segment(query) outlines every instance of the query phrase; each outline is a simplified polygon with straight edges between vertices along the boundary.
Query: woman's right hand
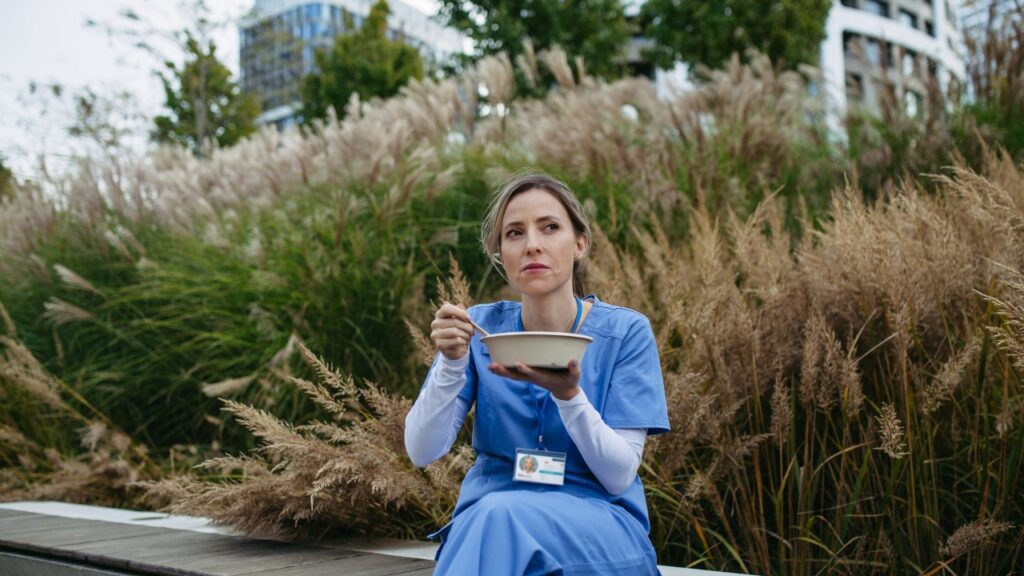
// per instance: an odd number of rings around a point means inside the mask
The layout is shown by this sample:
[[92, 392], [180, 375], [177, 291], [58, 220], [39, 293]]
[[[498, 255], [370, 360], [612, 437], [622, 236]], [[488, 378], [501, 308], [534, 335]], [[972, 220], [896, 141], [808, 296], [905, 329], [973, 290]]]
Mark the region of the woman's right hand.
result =
[[435, 314], [435, 318], [431, 324], [431, 339], [440, 352], [449, 360], [458, 360], [465, 356], [468, 350], [470, 340], [475, 331], [470, 323], [468, 313], [462, 305], [457, 306], [446, 302], [441, 305]]

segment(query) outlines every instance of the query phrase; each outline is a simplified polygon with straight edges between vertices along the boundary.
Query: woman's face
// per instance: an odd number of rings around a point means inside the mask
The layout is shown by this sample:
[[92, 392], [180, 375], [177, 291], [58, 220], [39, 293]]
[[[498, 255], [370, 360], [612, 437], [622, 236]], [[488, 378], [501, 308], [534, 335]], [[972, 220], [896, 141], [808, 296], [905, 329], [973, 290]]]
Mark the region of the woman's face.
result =
[[587, 239], [584, 235], [577, 236], [565, 207], [554, 195], [544, 189], [534, 188], [518, 194], [507, 204], [501, 225], [500, 255], [510, 285], [519, 292], [536, 296], [554, 292], [571, 280], [574, 260], [584, 254], [587, 247]]

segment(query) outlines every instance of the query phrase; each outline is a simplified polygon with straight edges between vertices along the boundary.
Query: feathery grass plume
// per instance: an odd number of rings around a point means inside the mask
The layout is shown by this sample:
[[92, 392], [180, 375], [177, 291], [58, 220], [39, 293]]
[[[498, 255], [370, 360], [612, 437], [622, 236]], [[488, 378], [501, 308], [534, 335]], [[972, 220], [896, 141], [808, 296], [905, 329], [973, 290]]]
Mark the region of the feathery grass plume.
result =
[[468, 308], [475, 304], [471, 296], [471, 288], [463, 273], [459, 264], [454, 255], [449, 252], [449, 274], [447, 278], [443, 280], [438, 280], [437, 288], [441, 300], [456, 304], [460, 304]]
[[281, 365], [286, 362], [292, 356], [297, 344], [301, 342], [298, 336], [295, 332], [292, 332], [286, 342], [285, 346], [274, 354], [268, 364], [268, 366], [272, 368]]
[[824, 314], [819, 310], [812, 313], [806, 323], [804, 345], [800, 376], [800, 393], [802, 402], [806, 407], [824, 411], [828, 411], [838, 403], [839, 397], [837, 386], [837, 361], [842, 355], [837, 337], [828, 325]]
[[939, 555], [946, 559], [955, 558], [974, 550], [1005, 532], [1011, 530], [1014, 526], [1007, 522], [1002, 522], [991, 519], [979, 519], [960, 527], [939, 547]]
[[353, 407], [354, 403], [352, 398], [344, 398], [340, 401], [335, 397], [335, 393], [339, 391], [338, 389], [331, 390], [307, 380], [294, 377], [290, 377], [290, 381], [294, 384], [316, 403], [337, 419], [341, 419], [352, 414]]
[[807, 308], [808, 294], [801, 277], [798, 262], [791, 252], [794, 241], [785, 224], [785, 215], [779, 196], [775, 193], [763, 200], [745, 222], [741, 222], [736, 213], [729, 210], [729, 231], [732, 242], [732, 254], [738, 273], [743, 279], [742, 290], [745, 298], [757, 302], [759, 351], [766, 355], [761, 362], [769, 365], [781, 365], [787, 369], [795, 369], [803, 344], [801, 336], [804, 327], [801, 314], [794, 314], [793, 310]]
[[0, 424], [0, 444], [4, 444], [13, 448], [21, 448], [38, 449], [38, 445], [27, 438], [18, 430], [6, 424]]
[[125, 243], [118, 234], [111, 230], [105, 230], [104, 236], [108, 244], [113, 248], [128, 261], [134, 261], [134, 257], [125, 244]]
[[490, 56], [483, 58], [476, 64], [475, 73], [476, 79], [486, 87], [488, 102], [493, 105], [501, 104], [507, 106], [513, 99], [515, 92], [515, 78], [512, 64], [507, 55], [503, 53], [497, 56]]
[[50, 373], [46, 371], [35, 357], [21, 342], [5, 336], [0, 336], [0, 343], [3, 349], [3, 356], [0, 356], [0, 377], [9, 385], [17, 386], [58, 412], [63, 412], [69, 409], [60, 395], [59, 385]]
[[843, 410], [848, 417], [853, 418], [859, 414], [864, 404], [864, 395], [861, 376], [856, 359], [853, 356], [853, 346], [844, 354], [840, 353], [835, 359], [836, 365], [836, 377]]
[[692, 356], [686, 360], [693, 371], [706, 371], [716, 384], [715, 390], [723, 407], [731, 406], [749, 394], [757, 386], [765, 393], [768, 388], [751, 379], [754, 357], [750, 352], [756, 349], [755, 317], [748, 302], [743, 298], [728, 258], [724, 239], [705, 212], [695, 215], [689, 240], [693, 251], [688, 267], [678, 267], [679, 272], [687, 281], [682, 298], [688, 305], [674, 328], [681, 333], [682, 341], [694, 345], [688, 350]]
[[539, 53], [538, 58], [548, 69], [552, 74], [561, 88], [567, 90], [571, 90], [575, 88], [577, 83], [573, 76], [573, 72], [569, 64], [567, 55], [563, 49], [556, 45]]
[[932, 414], [938, 410], [953, 397], [956, 392], [965, 382], [965, 372], [968, 366], [975, 362], [981, 348], [981, 340], [975, 335], [967, 342], [963, 348], [950, 356], [941, 366], [935, 375], [920, 394], [921, 398], [920, 406], [924, 414]]
[[432, 365], [436, 355], [436, 350], [434, 344], [424, 332], [407, 319], [403, 319], [412, 338], [422, 364], [428, 367]]
[[304, 455], [314, 452], [313, 445], [318, 440], [308, 438], [300, 434], [290, 425], [273, 416], [269, 412], [227, 399], [222, 399], [225, 411], [235, 416], [241, 424], [255, 436], [267, 443], [267, 452], [274, 455], [281, 454], [294, 450]]
[[995, 429], [1000, 438], [1005, 438], [1013, 429], [1015, 424], [1013, 414], [1009, 402], [1004, 402], [1003, 406], [996, 418], [995, 425]]
[[62, 281], [70, 287], [90, 292], [97, 295], [101, 295], [100, 291], [91, 283], [70, 269], [60, 264], [55, 264], [54, 269]]
[[87, 426], [79, 430], [81, 437], [82, 446], [91, 451], [95, 451], [98, 444], [107, 434], [108, 430], [106, 424], [102, 422], [96, 421], [91, 423]]
[[997, 313], [1002, 320], [1000, 325], [987, 327], [999, 346], [1005, 350], [1019, 369], [1024, 370], [1024, 274], [1014, 270], [1006, 270], [1007, 278], [1003, 279], [1000, 284], [1005, 293], [999, 298], [989, 295], [983, 297], [994, 305]]
[[522, 45], [523, 49], [522, 53], [516, 56], [516, 65], [530, 87], [537, 87], [540, 75], [535, 50], [532, 40], [528, 37], [523, 40]]
[[881, 439], [881, 446], [874, 449], [883, 451], [894, 459], [899, 459], [909, 454], [904, 439], [904, 433], [902, 425], [896, 413], [895, 407], [890, 402], [882, 405], [880, 415], [876, 417], [879, 428], [879, 435]]
[[346, 397], [354, 397], [358, 395], [358, 390], [354, 381], [350, 376], [344, 376], [336, 371], [324, 361], [313, 353], [303, 342], [299, 342], [298, 347], [301, 356], [308, 366], [314, 369], [317, 375], [324, 384], [335, 393], [340, 394]]
[[51, 297], [44, 305], [45, 311], [43, 315], [46, 319], [58, 326], [68, 323], [85, 321], [93, 319], [95, 317], [93, 313], [55, 297]]
[[254, 375], [227, 379], [214, 383], [205, 383], [201, 385], [201, 392], [208, 397], [219, 397], [234, 394], [246, 388], [252, 381], [255, 377]]
[[578, 83], [581, 85], [585, 85], [592, 84], [593, 80], [587, 75], [584, 59], [580, 56], [575, 56], [573, 61], [576, 67], [576, 71], [578, 79]]
[[626, 273], [624, 268], [628, 265], [622, 261], [629, 256], [612, 243], [602, 229], [598, 226], [592, 226], [593, 241], [591, 262], [588, 263], [588, 280], [602, 296], [604, 300], [611, 302], [629, 302], [631, 297], [642, 293], [626, 283], [639, 280], [639, 275]]
[[776, 379], [771, 400], [771, 410], [772, 412], [770, 429], [776, 443], [781, 445], [788, 439], [792, 424], [793, 413], [792, 415], [790, 390], [780, 375]]
[[5, 330], [7, 336], [11, 338], [17, 338], [17, 330], [15, 325], [2, 302], [0, 302], [0, 321], [2, 319]]
[[717, 410], [717, 400], [713, 393], [708, 393], [702, 390], [707, 379], [705, 375], [696, 373], [683, 374], [676, 372], [665, 372], [664, 377], [670, 422], [673, 433], [650, 438], [646, 450], [651, 462], [659, 469], [659, 474], [670, 478], [689, 464], [688, 458], [694, 449], [708, 441], [722, 427], [714, 425], [721, 417]]

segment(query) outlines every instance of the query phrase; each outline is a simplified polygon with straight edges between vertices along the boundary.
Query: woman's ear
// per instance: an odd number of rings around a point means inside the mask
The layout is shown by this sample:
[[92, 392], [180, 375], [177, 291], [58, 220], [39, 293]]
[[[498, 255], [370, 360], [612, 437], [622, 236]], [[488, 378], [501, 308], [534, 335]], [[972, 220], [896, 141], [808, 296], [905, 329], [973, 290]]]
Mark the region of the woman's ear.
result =
[[574, 256], [574, 260], [578, 262], [584, 258], [588, 254], [589, 250], [589, 240], [586, 235], [580, 234], [576, 240], [576, 244], [577, 252]]

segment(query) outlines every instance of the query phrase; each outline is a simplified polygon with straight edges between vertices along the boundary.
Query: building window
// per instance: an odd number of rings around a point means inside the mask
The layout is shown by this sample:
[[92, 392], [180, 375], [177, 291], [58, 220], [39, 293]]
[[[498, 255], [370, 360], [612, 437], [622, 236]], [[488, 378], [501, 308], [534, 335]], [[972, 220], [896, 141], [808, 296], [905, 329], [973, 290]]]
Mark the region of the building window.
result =
[[856, 47], [859, 43], [859, 37], [855, 34], [848, 32], [843, 32], [843, 46], [844, 56], [848, 58], [852, 58], [860, 55], [860, 50]]
[[863, 77], [859, 74], [847, 72], [846, 75], [846, 89], [847, 97], [852, 100], [859, 100], [863, 98], [864, 92], [864, 84]]
[[844, 6], [851, 8], [857, 8], [857, 5], [856, 0], [841, 0], [841, 4]]
[[924, 21], [925, 32], [930, 36], [935, 37], [935, 32], [933, 24], [929, 19]]
[[885, 17], [889, 17], [889, 3], [879, 0], [863, 0], [862, 9], [870, 13]]
[[904, 76], [914, 76], [916, 73], [916, 54], [912, 51], [904, 49], [902, 56], [902, 68]]
[[906, 26], [916, 29], [918, 28], [918, 22], [916, 14], [910, 12], [906, 10], [901, 9], [899, 12], [899, 21]]
[[921, 95], [911, 90], [906, 90], [904, 93], [904, 102], [906, 114], [910, 117], [917, 117], [921, 111], [922, 99]]
[[954, 103], [959, 103], [961, 95], [962, 88], [960, 82], [954, 76], [949, 79], [948, 91], [950, 100]]
[[874, 39], [868, 39], [864, 44], [864, 50], [867, 61], [877, 67], [882, 65], [881, 55], [882, 47], [878, 41]]

